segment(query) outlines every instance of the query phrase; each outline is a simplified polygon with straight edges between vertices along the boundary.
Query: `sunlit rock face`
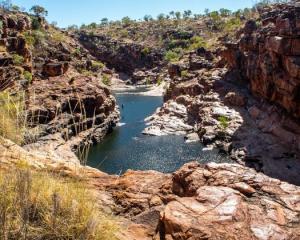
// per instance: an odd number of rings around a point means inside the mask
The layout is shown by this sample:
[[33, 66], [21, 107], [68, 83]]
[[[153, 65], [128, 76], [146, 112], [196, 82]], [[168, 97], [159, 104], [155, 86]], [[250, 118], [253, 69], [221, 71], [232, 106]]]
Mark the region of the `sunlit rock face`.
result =
[[111, 184], [107, 176], [94, 181], [94, 183], [102, 192], [101, 198], [103, 203], [112, 206], [118, 214], [130, 219], [141, 228], [146, 229], [145, 239], [150, 239], [154, 236], [158, 239], [186, 240], [191, 239], [230, 239], [234, 238], [247, 239], [298, 239], [300, 227], [298, 213], [299, 209], [300, 191], [298, 187], [273, 179], [242, 166], [230, 164], [217, 164], [213, 163], [203, 166], [195, 162], [187, 164], [171, 175], [150, 171], [145, 172], [129, 171]]
[[246, 24], [238, 43], [234, 44], [228, 44], [224, 55], [231, 67], [237, 69], [242, 75], [248, 79], [250, 83], [251, 91], [257, 95], [280, 105], [288, 112], [296, 118], [300, 117], [300, 42], [299, 38], [300, 22], [300, 9], [299, 4], [295, 4], [288, 5], [278, 5], [262, 9], [260, 13], [261, 17], [261, 26], [257, 26], [256, 22], [250, 21]]

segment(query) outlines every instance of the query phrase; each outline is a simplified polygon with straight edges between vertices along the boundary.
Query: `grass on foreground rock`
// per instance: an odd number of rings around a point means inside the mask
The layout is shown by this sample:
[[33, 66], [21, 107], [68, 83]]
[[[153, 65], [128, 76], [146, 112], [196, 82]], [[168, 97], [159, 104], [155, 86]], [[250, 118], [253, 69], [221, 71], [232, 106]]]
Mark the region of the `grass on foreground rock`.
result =
[[24, 239], [29, 240], [47, 239], [58, 240], [76, 240], [80, 239], [85, 240], [111, 240], [115, 239], [114, 235], [118, 229], [116, 222], [111, 218], [103, 214], [95, 204], [95, 200], [93, 196], [82, 181], [58, 177], [48, 173], [33, 172], [24, 167], [19, 167], [15, 170], [7, 171], [0, 171], [0, 240], [7, 240]]
[[20, 92], [20, 93], [14, 95], [7, 91], [0, 92], [0, 135], [4, 137], [9, 139], [18, 144], [22, 144], [24, 137], [26, 125], [26, 118], [24, 108], [25, 110], [25, 93]]

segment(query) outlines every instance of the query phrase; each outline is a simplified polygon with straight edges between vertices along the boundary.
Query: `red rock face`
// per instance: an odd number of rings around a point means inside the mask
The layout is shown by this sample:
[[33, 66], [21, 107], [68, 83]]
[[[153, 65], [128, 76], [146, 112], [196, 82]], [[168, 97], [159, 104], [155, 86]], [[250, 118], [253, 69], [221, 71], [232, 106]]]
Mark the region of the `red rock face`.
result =
[[205, 166], [193, 162], [186, 165], [171, 175], [159, 173], [154, 171], [129, 171], [121, 177], [98, 174], [94, 177], [91, 173], [91, 183], [100, 192], [99, 197], [103, 205], [112, 208], [115, 213], [128, 219], [142, 228], [147, 230], [145, 235], [136, 236], [140, 231], [133, 232], [134, 235], [123, 239], [148, 239], [185, 240], [196, 240], [204, 239], [208, 240], [225, 239], [257, 240], [268, 239], [299, 239], [300, 234], [299, 215], [299, 206], [300, 191], [298, 187], [268, 177], [251, 169], [239, 165], [211, 163]]
[[300, 118], [300, 30], [300, 20], [299, 7], [291, 5], [276, 5], [274, 9], [266, 8], [261, 12], [261, 16], [263, 25], [259, 28], [255, 26], [255, 22], [251, 21], [246, 24], [241, 37], [237, 44], [228, 44], [227, 49], [223, 52], [223, 56], [227, 60], [229, 67], [239, 70], [244, 77], [250, 81], [251, 92], [279, 105], [296, 118]]
[[48, 63], [43, 66], [43, 74], [49, 77], [53, 77], [60, 76], [67, 72], [68, 68], [69, 70], [69, 66], [68, 62], [60, 62], [56, 63]]

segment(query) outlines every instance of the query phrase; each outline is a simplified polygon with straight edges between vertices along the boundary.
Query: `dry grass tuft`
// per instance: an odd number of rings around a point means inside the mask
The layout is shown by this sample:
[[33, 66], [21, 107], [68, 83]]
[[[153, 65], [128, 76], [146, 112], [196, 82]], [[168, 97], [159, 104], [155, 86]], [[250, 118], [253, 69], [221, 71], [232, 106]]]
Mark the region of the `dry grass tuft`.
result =
[[0, 92], [0, 135], [4, 137], [9, 139], [18, 144], [22, 144], [24, 138], [26, 125], [25, 102], [25, 92], [20, 92], [16, 94], [12, 94], [8, 91]]
[[49, 173], [30, 172], [23, 163], [15, 170], [8, 172], [0, 171], [0, 239], [5, 240], [23, 239], [30, 240], [46, 239], [65, 240], [77, 239], [92, 240], [111, 240], [115, 239], [114, 234], [118, 229], [117, 225], [113, 219], [103, 214], [95, 204], [95, 200], [93, 196], [86, 187], [84, 182], [78, 180], [62, 178], [53, 175]]

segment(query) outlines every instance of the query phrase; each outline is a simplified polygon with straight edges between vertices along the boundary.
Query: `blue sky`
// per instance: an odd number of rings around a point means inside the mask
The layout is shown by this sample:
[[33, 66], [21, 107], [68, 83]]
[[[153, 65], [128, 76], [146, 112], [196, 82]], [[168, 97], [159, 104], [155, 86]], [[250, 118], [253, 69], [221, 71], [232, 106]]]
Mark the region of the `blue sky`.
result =
[[106, 17], [110, 20], [118, 20], [125, 16], [128, 16], [134, 19], [143, 18], [144, 15], [149, 14], [155, 17], [160, 13], [167, 13], [173, 10], [178, 11], [191, 10], [195, 13], [203, 13], [204, 9], [207, 8], [211, 10], [217, 10], [221, 8], [225, 8], [233, 10], [253, 6], [256, 0], [11, 0], [15, 4], [24, 7], [28, 10], [32, 6], [37, 4], [45, 7], [49, 12], [48, 18], [49, 22], [56, 21], [60, 27], [65, 27], [74, 24], [80, 25], [83, 23], [99, 22], [102, 18]]

